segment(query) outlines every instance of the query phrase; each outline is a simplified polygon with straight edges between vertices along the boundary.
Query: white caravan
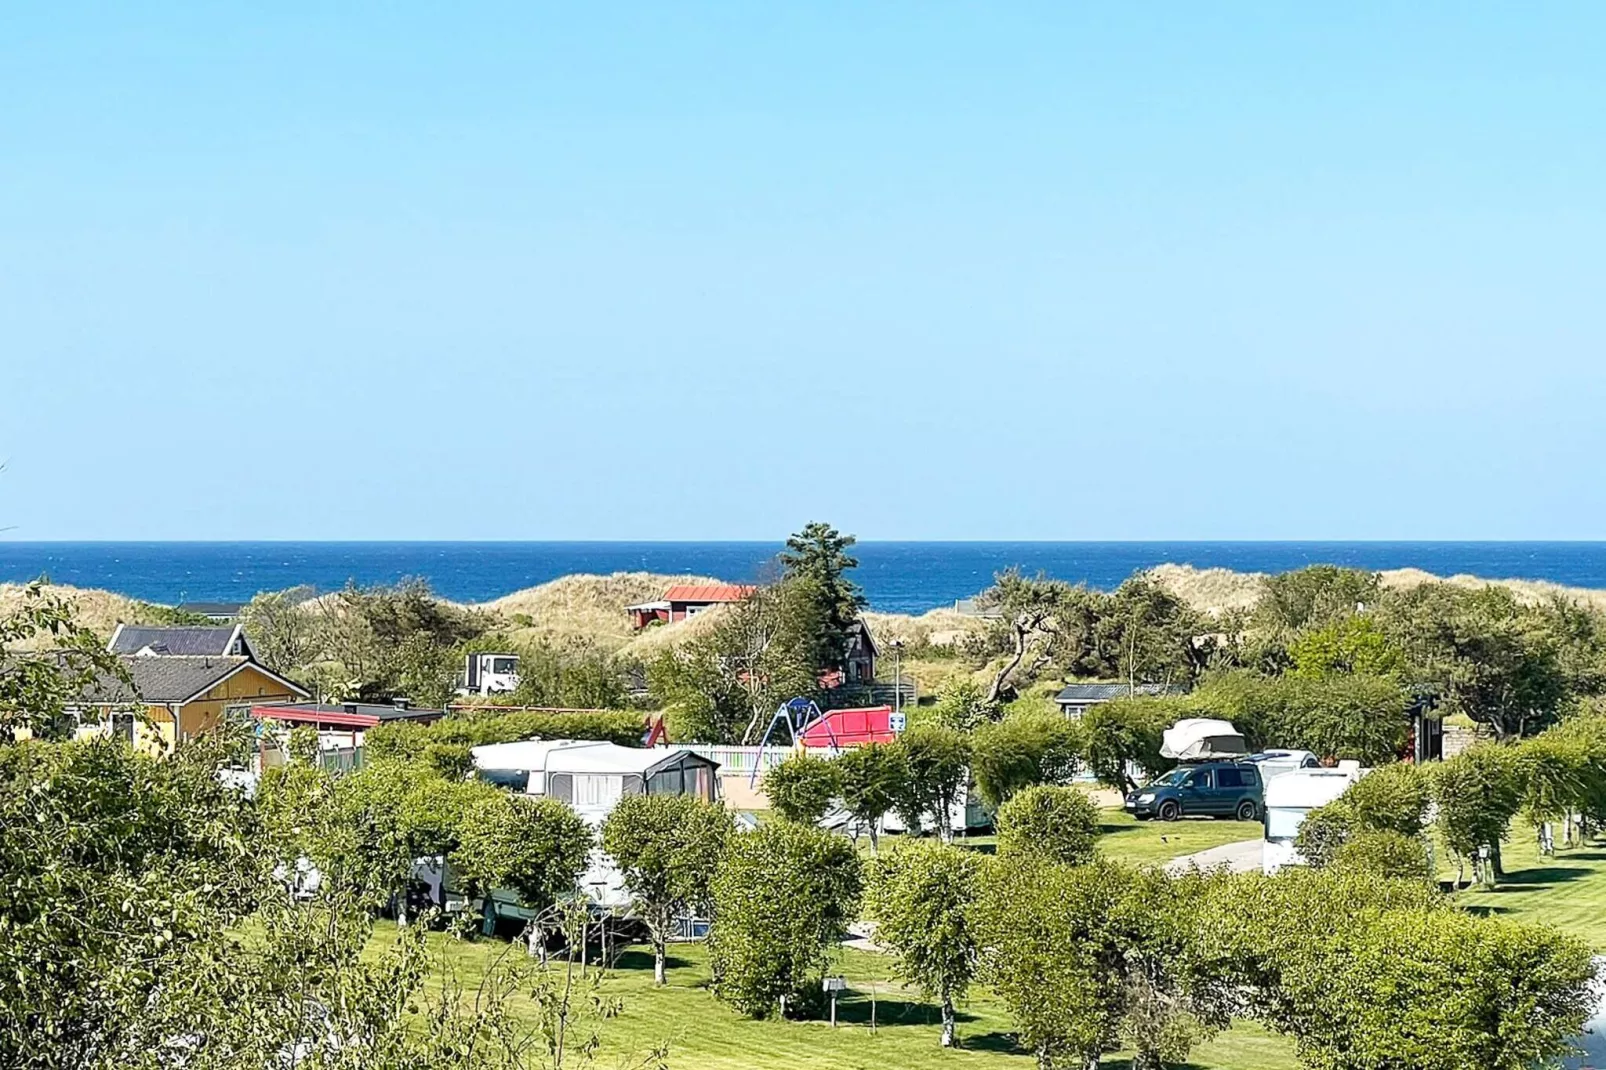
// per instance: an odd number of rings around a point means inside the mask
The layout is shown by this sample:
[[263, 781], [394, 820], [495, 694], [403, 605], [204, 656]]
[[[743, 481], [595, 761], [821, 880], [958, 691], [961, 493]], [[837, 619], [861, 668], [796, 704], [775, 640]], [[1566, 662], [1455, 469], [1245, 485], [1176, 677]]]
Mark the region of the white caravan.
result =
[[1310, 811], [1335, 800], [1360, 777], [1361, 771], [1356, 763], [1346, 762], [1339, 768], [1300, 768], [1265, 781], [1264, 837], [1262, 864], [1265, 873], [1272, 874], [1284, 866], [1306, 864], [1294, 847], [1300, 828]]
[[[555, 798], [567, 804], [596, 830], [622, 797], [633, 795], [691, 795], [709, 802], [717, 799], [717, 762], [681, 747], [631, 748], [608, 742], [577, 740], [534, 740], [474, 747], [471, 753], [478, 777], [518, 793]], [[580, 879], [581, 889], [597, 907], [608, 909], [627, 907], [631, 899], [613, 862], [597, 848], [592, 854], [587, 872]], [[495, 896], [500, 915], [522, 916], [512, 893], [498, 892]]]

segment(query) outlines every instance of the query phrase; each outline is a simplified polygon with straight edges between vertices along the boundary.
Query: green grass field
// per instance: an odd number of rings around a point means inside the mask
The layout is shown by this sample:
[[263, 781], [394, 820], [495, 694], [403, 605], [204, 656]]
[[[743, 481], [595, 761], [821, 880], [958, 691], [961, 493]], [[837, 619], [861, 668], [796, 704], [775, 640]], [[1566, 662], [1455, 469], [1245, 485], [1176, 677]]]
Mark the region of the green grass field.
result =
[[[942, 1051], [935, 1009], [891, 979], [885, 956], [846, 949], [838, 967], [851, 988], [839, 1002], [837, 1029], [822, 1021], [752, 1021], [734, 1013], [711, 995], [706, 950], [701, 944], [673, 947], [666, 987], [653, 987], [650, 955], [639, 947], [626, 950], [607, 974], [603, 991], [623, 999], [623, 1014], [606, 1024], [599, 1066], [627, 1063], [667, 1040], [671, 1067], [716, 1070], [870, 1070], [874, 1068], [1028, 1068], [1035, 1062], [1014, 1045], [1009, 1018], [984, 989], [978, 988], [960, 1011], [960, 1050]], [[1295, 1070], [1288, 1043], [1251, 1025], [1244, 1024], [1201, 1049], [1190, 1065], [1205, 1070]], [[497, 955], [508, 953], [509, 945], [495, 941], [463, 942], [438, 934], [430, 939], [465, 980], [476, 978]], [[1125, 1059], [1111, 1058], [1106, 1065], [1124, 1068]], [[872, 1002], [877, 1026], [871, 1030]]]
[[[1596, 952], [1606, 951], [1606, 844], [1594, 843], [1570, 849], [1559, 848], [1550, 859], [1539, 856], [1536, 839], [1525, 825], [1513, 824], [1513, 837], [1503, 845], [1502, 854], [1506, 875], [1493, 890], [1468, 888], [1456, 894], [1456, 902], [1471, 911], [1549, 924], [1588, 943]], [[1453, 868], [1441, 864], [1440, 877], [1450, 879], [1456, 875]]]
[[[1230, 843], [1263, 837], [1261, 823], [1205, 819], [1185, 819], [1177, 822], [1139, 821], [1120, 810], [1105, 810], [1101, 812], [1098, 848], [1109, 858], [1130, 864], [1161, 864], [1174, 858]], [[987, 835], [958, 838], [956, 844], [990, 852], [996, 845], [996, 836]]]
[[[605, 1042], [598, 1065], [614, 1066], [667, 1041], [671, 1067], [717, 1070], [870, 1070], [874, 1068], [1029, 1068], [1034, 1060], [1015, 1046], [1010, 1019], [987, 990], [978, 986], [961, 1009], [958, 1051], [940, 1050], [935, 1009], [893, 980], [886, 956], [849, 949], [842, 951], [837, 970], [850, 987], [839, 1003], [837, 1029], [824, 1022], [750, 1021], [717, 1001], [710, 992], [706, 949], [700, 944], [673, 947], [667, 987], [653, 987], [650, 955], [641, 948], [626, 948], [605, 976], [604, 991], [623, 999], [623, 1014], [604, 1026]], [[1508, 878], [1494, 891], [1466, 890], [1455, 897], [1467, 909], [1552, 924], [1606, 950], [1606, 847], [1596, 845], [1561, 851], [1552, 859], [1540, 859], [1527, 829], [1515, 829], [1516, 837], [1504, 850]], [[1154, 863], [1260, 834], [1258, 825], [1233, 822], [1137, 822], [1117, 812], [1106, 812], [1101, 846], [1110, 856], [1136, 863]], [[1298, 1070], [1290, 1042], [1245, 1022], [1197, 1050], [1187, 1066], [1197, 1070]], [[466, 982], [475, 979], [497, 955], [509, 954], [509, 944], [498, 941], [463, 942], [435, 933], [431, 942]], [[963, 842], [986, 851], [992, 838], [975, 837]], [[1125, 1070], [1127, 1060], [1111, 1056], [1105, 1066]], [[877, 1028], [871, 1031], [872, 1005]]]

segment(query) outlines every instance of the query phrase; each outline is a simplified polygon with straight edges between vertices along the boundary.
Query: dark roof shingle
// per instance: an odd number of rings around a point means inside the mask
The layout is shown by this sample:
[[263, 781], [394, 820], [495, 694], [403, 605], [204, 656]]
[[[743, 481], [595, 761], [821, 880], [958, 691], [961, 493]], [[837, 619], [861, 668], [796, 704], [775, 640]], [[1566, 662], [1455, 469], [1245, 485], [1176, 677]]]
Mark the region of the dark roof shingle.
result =
[[[251, 665], [259, 671], [267, 671], [244, 655], [227, 657], [180, 655], [158, 656], [134, 655], [119, 658], [132, 681], [132, 689], [123, 681], [110, 676], [101, 676], [86, 692], [82, 700], [92, 704], [108, 705], [142, 702], [148, 704], [182, 703], [203, 694], [245, 665]], [[305, 690], [286, 681], [286, 694], [306, 694]], [[271, 678], [280, 679], [269, 672]]]
[[250, 653], [245, 646], [242, 632], [239, 642], [234, 642], [238, 628], [232, 625], [167, 627], [123, 625], [117, 629], [108, 648], [113, 654], [132, 655], [148, 648], [155, 654], [181, 656], [230, 656]]
[[1076, 683], [1065, 686], [1054, 698], [1057, 704], [1090, 704], [1108, 701], [1133, 694], [1140, 696], [1153, 696], [1180, 693], [1180, 689], [1170, 685], [1154, 683], [1144, 683], [1133, 686], [1126, 683]]

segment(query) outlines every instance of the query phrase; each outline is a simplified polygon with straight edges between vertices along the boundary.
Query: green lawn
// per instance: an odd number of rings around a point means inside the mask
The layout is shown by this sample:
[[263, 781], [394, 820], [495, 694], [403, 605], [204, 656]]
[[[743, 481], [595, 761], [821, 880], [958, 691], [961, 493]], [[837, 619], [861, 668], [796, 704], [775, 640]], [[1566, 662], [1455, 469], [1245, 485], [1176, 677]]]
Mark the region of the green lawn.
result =
[[[598, 1064], [607, 1067], [668, 1041], [671, 1067], [716, 1070], [870, 1070], [874, 1068], [1031, 1068], [1033, 1059], [1015, 1047], [1008, 1017], [985, 990], [978, 988], [960, 1011], [960, 1050], [945, 1052], [939, 1047], [936, 1012], [891, 980], [885, 956], [849, 950], [843, 953], [839, 969], [851, 988], [839, 1002], [839, 1027], [833, 1030], [826, 1022], [752, 1021], [734, 1013], [710, 994], [706, 949], [700, 944], [673, 948], [667, 987], [653, 987], [650, 955], [640, 948], [627, 949], [607, 976], [605, 991], [623, 998], [623, 1014], [604, 1026], [605, 1044]], [[1242, 1025], [1200, 1050], [1190, 1065], [1205, 1070], [1295, 1070], [1289, 1044], [1251, 1025]], [[431, 938], [466, 981], [478, 976], [493, 957], [508, 951], [508, 944], [490, 940], [467, 943], [438, 934]], [[878, 1029], [869, 1029], [873, 994]], [[1111, 1057], [1106, 1066], [1126, 1067], [1125, 1059]]]
[[[705, 946], [683, 945], [673, 948], [667, 987], [653, 987], [650, 956], [641, 948], [627, 949], [606, 976], [605, 991], [624, 1000], [623, 1015], [607, 1024], [600, 1064], [607, 1067], [667, 1040], [671, 1067], [717, 1070], [871, 1070], [875, 1068], [1015, 1068], [1029, 1070], [1034, 1060], [1014, 1046], [1010, 1019], [985, 988], [978, 987], [961, 1009], [959, 1051], [940, 1050], [935, 1010], [893, 981], [884, 955], [844, 950], [838, 968], [850, 987], [839, 1005], [839, 1028], [821, 1022], [751, 1021], [736, 1014], [711, 996]], [[1456, 900], [1468, 909], [1551, 923], [1590, 942], [1597, 949], [1606, 948], [1606, 847], [1596, 845], [1558, 852], [1554, 859], [1541, 860], [1530, 837], [1522, 829], [1504, 851], [1508, 877], [1495, 891], [1463, 891]], [[1258, 835], [1259, 825], [1230, 822], [1137, 822], [1117, 812], [1105, 812], [1101, 848], [1115, 858], [1152, 863]], [[1289, 1042], [1246, 1022], [1199, 1049], [1188, 1066], [1196, 1070], [1298, 1070]], [[430, 939], [466, 981], [478, 977], [492, 958], [509, 950], [507, 943], [489, 940], [465, 943], [436, 933]], [[991, 837], [973, 837], [964, 843], [987, 850]], [[1126, 1059], [1111, 1056], [1105, 1066], [1126, 1070]], [[878, 1028], [869, 1029], [873, 998]]]
[[[1570, 849], [1559, 848], [1551, 858], [1540, 857], [1535, 839], [1528, 827], [1514, 823], [1512, 839], [1503, 846], [1502, 855], [1506, 875], [1493, 890], [1468, 889], [1458, 893], [1455, 900], [1466, 909], [1529, 921], [1548, 923], [1581, 939], [1597, 951], [1606, 951], [1606, 846], [1598, 842]], [[1456, 876], [1453, 867], [1444, 865], [1441, 851], [1440, 876], [1448, 880]]]
[[[1099, 850], [1112, 859], [1131, 864], [1161, 864], [1174, 858], [1230, 843], [1263, 837], [1263, 828], [1259, 822], [1204, 819], [1185, 819], [1177, 822], [1139, 821], [1120, 810], [1101, 810]], [[996, 846], [996, 836], [988, 835], [959, 838], [956, 843], [989, 852]]]

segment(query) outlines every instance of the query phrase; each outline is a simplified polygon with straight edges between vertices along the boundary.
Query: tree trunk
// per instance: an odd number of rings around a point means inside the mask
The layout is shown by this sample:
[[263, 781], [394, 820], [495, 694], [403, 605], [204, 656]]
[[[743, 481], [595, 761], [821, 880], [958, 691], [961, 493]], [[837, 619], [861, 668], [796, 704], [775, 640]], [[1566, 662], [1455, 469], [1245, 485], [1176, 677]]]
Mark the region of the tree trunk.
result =
[[951, 997], [945, 996], [941, 1002], [942, 1028], [940, 1042], [941, 1047], [946, 1048], [954, 1046], [955, 1036], [955, 1009]]
[[660, 937], [655, 936], [653, 941], [655, 961], [654, 966], [654, 983], [658, 986], [666, 985], [666, 948], [665, 941]]
[[1135, 1052], [1130, 1065], [1132, 1070], [1162, 1070], [1162, 1064], [1158, 1052], [1145, 1050], [1139, 1050]]
[[1098, 1052], [1083, 1054], [1083, 1070], [1099, 1070], [1101, 1062], [1101, 1057]]
[[872, 852], [872, 855], [879, 855], [878, 833], [877, 828], [880, 819], [878, 818], [869, 823], [868, 830], [868, 834]]
[[1542, 856], [1549, 857], [1554, 856], [1555, 846], [1553, 826], [1551, 822], [1543, 821], [1539, 828], [1540, 852]]
[[1491, 886], [1494, 880], [1505, 876], [1500, 844], [1496, 842], [1490, 846], [1490, 854], [1489, 859], [1492, 875]]
[[989, 690], [987, 701], [994, 704], [999, 701], [1008, 678], [1018, 667], [1024, 659], [1028, 645], [1028, 632], [1023, 622], [1018, 619], [1013, 622], [1015, 649], [1010, 660], [996, 673]]

